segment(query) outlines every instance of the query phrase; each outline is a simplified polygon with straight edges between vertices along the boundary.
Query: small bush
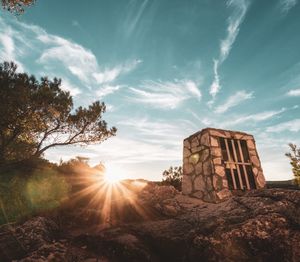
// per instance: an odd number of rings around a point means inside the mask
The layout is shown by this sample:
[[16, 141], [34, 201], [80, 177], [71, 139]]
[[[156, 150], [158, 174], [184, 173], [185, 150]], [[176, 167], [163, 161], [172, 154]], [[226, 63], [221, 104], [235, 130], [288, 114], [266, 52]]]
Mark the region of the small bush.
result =
[[169, 185], [174, 186], [177, 190], [181, 191], [182, 178], [183, 174], [182, 168], [181, 166], [177, 167], [172, 167], [171, 165], [171, 167], [163, 172], [163, 179], [161, 183], [163, 185]]
[[290, 163], [292, 167], [292, 171], [294, 175], [294, 183], [299, 186], [300, 186], [300, 148], [296, 148], [298, 147], [294, 144], [290, 143], [289, 146], [291, 151], [285, 154], [290, 160]]

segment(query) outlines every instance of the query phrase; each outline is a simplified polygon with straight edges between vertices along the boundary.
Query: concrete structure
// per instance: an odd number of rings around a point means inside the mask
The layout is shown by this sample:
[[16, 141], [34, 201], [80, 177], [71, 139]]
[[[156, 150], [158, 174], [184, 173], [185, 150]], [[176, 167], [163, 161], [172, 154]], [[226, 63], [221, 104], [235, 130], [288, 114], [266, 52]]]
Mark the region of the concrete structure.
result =
[[216, 129], [212, 128], [206, 128], [192, 135], [184, 140], [183, 157], [183, 171], [182, 192], [184, 194], [199, 198], [208, 202], [219, 202], [228, 198], [234, 194], [247, 190], [257, 189], [265, 187], [265, 180], [259, 157], [257, 152], [254, 138], [252, 135], [241, 132]]

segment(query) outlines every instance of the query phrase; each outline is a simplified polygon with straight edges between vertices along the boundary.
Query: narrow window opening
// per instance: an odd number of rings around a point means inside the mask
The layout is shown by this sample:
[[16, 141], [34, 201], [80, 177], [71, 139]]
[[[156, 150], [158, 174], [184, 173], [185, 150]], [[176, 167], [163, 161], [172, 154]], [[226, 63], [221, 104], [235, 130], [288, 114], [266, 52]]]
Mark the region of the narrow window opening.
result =
[[254, 178], [253, 170], [252, 170], [251, 166], [247, 166], [246, 168], [247, 170], [248, 178], [250, 185], [250, 186], [252, 189], [256, 189], [256, 184]]
[[220, 142], [222, 155], [222, 159], [225, 161], [228, 161], [228, 156], [226, 148], [225, 140], [224, 138], [220, 138]]
[[245, 162], [250, 162], [250, 159], [248, 150], [247, 145], [245, 140], [240, 140], [242, 151], [243, 157]]
[[253, 172], [249, 154], [247, 144], [245, 140], [230, 139], [224, 138], [219, 138], [222, 154], [222, 162], [225, 167], [225, 171], [229, 189], [232, 190], [256, 189], [256, 186]]
[[231, 170], [227, 168], [226, 167], [225, 171], [228, 184], [229, 189], [232, 190], [234, 189], [233, 184], [233, 182], [231, 174]]

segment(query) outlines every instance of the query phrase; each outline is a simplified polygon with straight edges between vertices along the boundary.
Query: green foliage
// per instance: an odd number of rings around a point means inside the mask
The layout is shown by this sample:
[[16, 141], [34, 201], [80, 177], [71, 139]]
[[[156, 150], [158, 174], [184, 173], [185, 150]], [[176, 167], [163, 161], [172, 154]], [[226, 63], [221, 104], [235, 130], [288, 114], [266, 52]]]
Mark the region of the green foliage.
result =
[[[4, 170], [0, 170], [0, 225], [21, 220], [44, 212], [51, 212], [60, 208], [63, 203], [67, 203], [70, 200], [74, 200], [74, 196], [98, 182], [105, 168], [102, 163], [92, 168], [88, 163], [88, 158], [78, 157], [65, 162], [61, 162], [58, 166], [43, 159], [36, 159], [32, 161], [27, 161]], [[89, 202], [91, 197], [99, 190], [96, 187], [95, 191], [91, 191], [88, 196], [77, 199], [76, 205], [83, 207]]]
[[22, 14], [25, 10], [26, 7], [33, 5], [36, 1], [37, 0], [1, 0], [2, 4], [2, 7], [7, 10], [16, 15], [18, 15]]
[[73, 111], [73, 100], [69, 92], [64, 91], [60, 88], [61, 80], [54, 78], [52, 81], [45, 77], [38, 81], [34, 76], [30, 76], [25, 73], [17, 73], [17, 64], [5, 62], [0, 65], [0, 166], [5, 164], [17, 162], [28, 159], [41, 157], [46, 150], [53, 147], [77, 144], [86, 145], [96, 143], [100, 143], [116, 133], [115, 126], [109, 129], [106, 122], [101, 118], [106, 109], [105, 104], [98, 101], [94, 102], [87, 108], [79, 107]]
[[162, 185], [170, 185], [174, 186], [177, 190], [181, 190], [181, 186], [183, 173], [182, 168], [181, 166], [177, 167], [172, 167], [172, 165], [169, 169], [164, 171], [162, 175], [163, 175]]
[[298, 147], [294, 144], [290, 143], [289, 146], [291, 151], [290, 152], [285, 154], [290, 160], [290, 163], [292, 167], [292, 171], [294, 175], [295, 180], [294, 180], [297, 185], [300, 185], [300, 148], [296, 148]]
[[57, 170], [56, 166], [45, 161], [39, 161], [34, 164], [34, 168], [30, 163], [30, 168], [18, 166], [5, 170], [1, 170], [0, 175], [0, 225], [3, 224], [16, 221], [43, 211], [51, 210], [59, 206], [62, 201], [67, 198], [70, 187], [66, 180]]

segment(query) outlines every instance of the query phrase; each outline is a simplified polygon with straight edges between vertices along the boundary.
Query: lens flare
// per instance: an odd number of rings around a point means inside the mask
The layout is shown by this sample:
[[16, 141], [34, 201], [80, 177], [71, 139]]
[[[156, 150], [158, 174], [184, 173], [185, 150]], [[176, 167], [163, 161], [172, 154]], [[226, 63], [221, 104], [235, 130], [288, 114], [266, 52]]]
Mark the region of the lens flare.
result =
[[124, 172], [124, 171], [119, 168], [108, 165], [109, 166], [106, 166], [104, 174], [104, 179], [105, 183], [112, 185], [120, 183], [120, 181], [125, 179], [126, 178]]
[[126, 221], [134, 216], [145, 219], [149, 219], [152, 215], [151, 211], [147, 210], [139, 201], [138, 194], [146, 185], [146, 183], [129, 179], [129, 173], [121, 166], [111, 164], [107, 164], [102, 168], [98, 168], [95, 173], [87, 175], [87, 171], [84, 170], [80, 170], [81, 175], [74, 180], [73, 184], [77, 185], [77, 189], [73, 194], [71, 198], [75, 207], [77, 202], [82, 208], [76, 214], [76, 216], [83, 217], [85, 222], [95, 226], [94, 230], [99, 230], [116, 225], [122, 221]]

